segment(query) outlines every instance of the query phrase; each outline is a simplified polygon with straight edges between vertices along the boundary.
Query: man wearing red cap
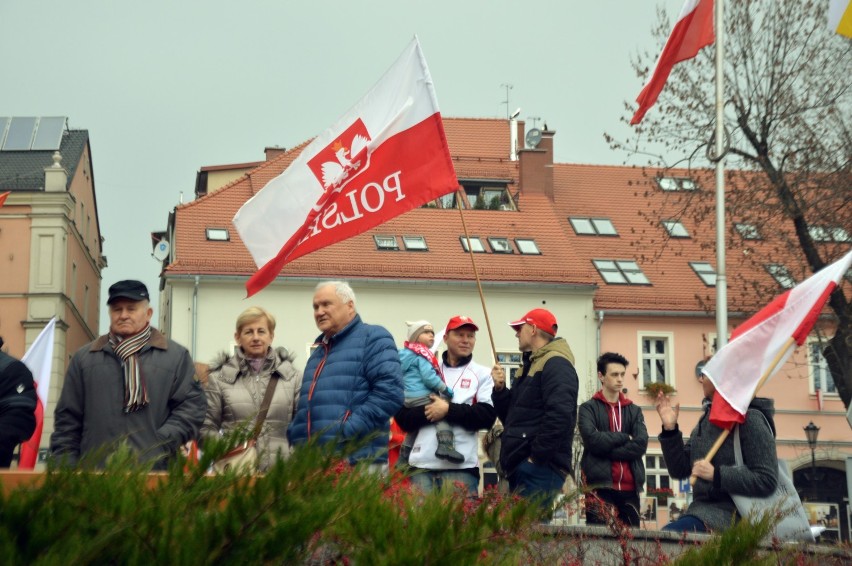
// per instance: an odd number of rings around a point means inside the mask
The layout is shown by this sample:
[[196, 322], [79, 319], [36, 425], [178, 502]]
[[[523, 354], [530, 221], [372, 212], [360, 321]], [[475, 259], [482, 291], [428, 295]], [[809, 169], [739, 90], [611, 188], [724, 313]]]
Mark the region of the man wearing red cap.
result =
[[[457, 484], [463, 485], [471, 497], [478, 494], [479, 475], [477, 431], [492, 427], [496, 417], [496, 412], [491, 399], [493, 384], [491, 369], [473, 362], [473, 351], [476, 341], [477, 325], [468, 316], [453, 316], [447, 324], [444, 339], [447, 349], [443, 354], [440, 366], [446, 384], [453, 392], [452, 403], [437, 395], [431, 394], [432, 402], [425, 406], [402, 408], [394, 418], [406, 432], [417, 433], [409, 458], [409, 464], [413, 470], [412, 483], [426, 492], [446, 486], [451, 489]], [[438, 446], [436, 423], [443, 420], [452, 425], [455, 448], [465, 459], [461, 462], [455, 462], [435, 456]]]
[[566, 341], [556, 337], [557, 323], [555, 316], [545, 309], [533, 309], [520, 319], [509, 324], [515, 331], [523, 357], [523, 369], [510, 388], [505, 388], [505, 373], [495, 368], [494, 401], [499, 417], [504, 425], [500, 461], [502, 469], [507, 476], [511, 490], [527, 497], [540, 496], [543, 508], [549, 512], [554, 498], [559, 493], [567, 476], [572, 473], [572, 443], [577, 413], [578, 377], [573, 365], [574, 357]]

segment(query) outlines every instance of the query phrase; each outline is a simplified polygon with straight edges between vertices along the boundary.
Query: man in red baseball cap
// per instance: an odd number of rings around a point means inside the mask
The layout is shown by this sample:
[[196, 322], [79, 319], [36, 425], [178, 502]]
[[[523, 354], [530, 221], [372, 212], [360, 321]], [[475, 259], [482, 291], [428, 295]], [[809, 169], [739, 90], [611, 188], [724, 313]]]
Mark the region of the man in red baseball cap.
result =
[[493, 398], [498, 415], [504, 426], [500, 459], [501, 468], [508, 478], [511, 490], [525, 497], [540, 496], [545, 513], [550, 513], [553, 500], [560, 491], [567, 476], [572, 473], [572, 443], [577, 414], [578, 376], [573, 365], [574, 357], [566, 341], [556, 337], [558, 327], [555, 315], [546, 309], [533, 309], [517, 320], [508, 324], [514, 329], [523, 357], [523, 367], [509, 390], [505, 386], [505, 374], [496, 369]]
[[[405, 431], [418, 433], [409, 456], [409, 464], [414, 472], [411, 479], [413, 484], [426, 492], [446, 486], [463, 485], [471, 496], [478, 495], [479, 476], [477, 431], [492, 427], [496, 417], [496, 412], [491, 399], [493, 387], [491, 369], [472, 361], [478, 327], [470, 317], [459, 315], [448, 320], [443, 339], [447, 349], [442, 355], [440, 367], [446, 384], [453, 392], [452, 403], [432, 393], [432, 401], [429, 405], [401, 409], [394, 418]], [[436, 456], [438, 437], [435, 423], [443, 420], [451, 425], [455, 448], [465, 459], [461, 462], [453, 462]]]

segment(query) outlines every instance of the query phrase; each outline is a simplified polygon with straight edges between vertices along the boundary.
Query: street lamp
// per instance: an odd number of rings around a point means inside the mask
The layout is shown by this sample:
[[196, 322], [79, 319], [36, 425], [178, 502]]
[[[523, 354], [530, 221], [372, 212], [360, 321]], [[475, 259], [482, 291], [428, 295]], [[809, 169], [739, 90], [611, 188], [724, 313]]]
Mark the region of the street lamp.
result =
[[815, 450], [817, 443], [818, 436], [820, 428], [811, 421], [807, 426], [803, 427], [804, 432], [805, 432], [808, 444], [812, 454], [812, 464], [811, 477], [810, 479], [813, 486], [813, 491], [816, 496], [816, 482], [815, 459]]

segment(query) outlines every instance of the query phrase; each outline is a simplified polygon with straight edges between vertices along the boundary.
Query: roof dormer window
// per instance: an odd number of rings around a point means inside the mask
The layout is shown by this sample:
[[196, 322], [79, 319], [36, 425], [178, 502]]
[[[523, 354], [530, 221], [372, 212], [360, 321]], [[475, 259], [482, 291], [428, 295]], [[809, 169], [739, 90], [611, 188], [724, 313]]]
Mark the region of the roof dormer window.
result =
[[377, 250], [395, 251], [400, 250], [395, 236], [391, 235], [373, 235]]
[[225, 228], [206, 228], [206, 239], [209, 241], [229, 241], [230, 237], [229, 230]]
[[507, 238], [497, 237], [489, 237], [488, 240], [490, 246], [493, 253], [506, 254], [510, 254], [514, 253], [511, 244]]
[[666, 230], [669, 235], [676, 238], [690, 238], [689, 234], [682, 222], [673, 220], [663, 220], [662, 224]]
[[664, 191], [694, 191], [697, 187], [696, 183], [691, 178], [685, 177], [677, 177], [663, 176], [656, 178], [658, 186]]
[[569, 220], [576, 234], [581, 235], [617, 236], [618, 234], [613, 224], [609, 219], [604, 218], [569, 217]]
[[650, 282], [636, 262], [631, 260], [593, 260], [593, 263], [606, 283], [611, 284], [642, 285], [650, 285]]
[[[483, 243], [479, 237], [474, 236], [469, 238], [469, 240], [463, 236], [460, 236], [460, 241], [463, 249], [466, 253], [470, 250], [475, 253], [484, 253], [485, 249]], [[467, 246], [469, 241], [470, 248]]]

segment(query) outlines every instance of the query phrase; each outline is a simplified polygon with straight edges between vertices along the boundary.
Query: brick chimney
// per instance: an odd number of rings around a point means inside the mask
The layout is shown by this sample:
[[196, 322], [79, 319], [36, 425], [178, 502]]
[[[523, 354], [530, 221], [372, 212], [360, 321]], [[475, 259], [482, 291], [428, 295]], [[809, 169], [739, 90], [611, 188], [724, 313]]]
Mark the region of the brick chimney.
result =
[[286, 148], [275, 146], [273, 147], [266, 147], [264, 151], [265, 151], [266, 160], [267, 162], [272, 160], [286, 152]]
[[522, 149], [519, 153], [519, 182], [521, 193], [544, 193], [550, 200], [554, 200], [553, 161], [553, 141], [556, 131], [544, 130], [539, 145], [534, 149]]

